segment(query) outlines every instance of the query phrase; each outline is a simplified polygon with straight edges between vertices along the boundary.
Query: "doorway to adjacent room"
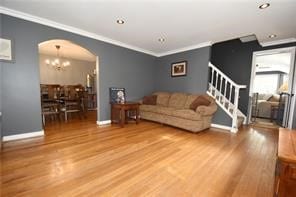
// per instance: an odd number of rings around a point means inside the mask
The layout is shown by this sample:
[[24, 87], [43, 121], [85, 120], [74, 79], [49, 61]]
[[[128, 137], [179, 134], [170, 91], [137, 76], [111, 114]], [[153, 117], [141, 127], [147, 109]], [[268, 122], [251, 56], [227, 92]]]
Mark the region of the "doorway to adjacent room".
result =
[[253, 61], [250, 88], [250, 100], [248, 118], [249, 116], [249, 122], [256, 126], [264, 127], [277, 128], [278, 126], [292, 128], [292, 119], [294, 112], [295, 103], [294, 92], [295, 87], [293, 87], [295, 67], [294, 65], [295, 55], [295, 47], [288, 48], [284, 48], [254, 52], [253, 55]]
[[45, 131], [47, 127], [59, 126], [61, 124], [70, 124], [79, 121], [91, 120], [95, 123], [99, 119], [97, 111], [98, 107], [98, 75], [99, 61], [98, 56], [95, 55], [88, 50], [68, 40], [49, 40], [39, 44], [39, 60], [40, 82], [40, 90], [42, 117], [42, 121]]

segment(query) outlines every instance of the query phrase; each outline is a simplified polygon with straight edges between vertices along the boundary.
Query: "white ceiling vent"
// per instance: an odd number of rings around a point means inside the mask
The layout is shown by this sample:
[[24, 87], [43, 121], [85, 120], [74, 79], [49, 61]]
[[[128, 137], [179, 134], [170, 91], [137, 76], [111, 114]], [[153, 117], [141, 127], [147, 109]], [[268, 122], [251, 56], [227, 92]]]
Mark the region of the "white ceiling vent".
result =
[[245, 36], [240, 38], [241, 42], [243, 42], [243, 43], [257, 40], [256, 34], [255, 36], [254, 34], [252, 35]]

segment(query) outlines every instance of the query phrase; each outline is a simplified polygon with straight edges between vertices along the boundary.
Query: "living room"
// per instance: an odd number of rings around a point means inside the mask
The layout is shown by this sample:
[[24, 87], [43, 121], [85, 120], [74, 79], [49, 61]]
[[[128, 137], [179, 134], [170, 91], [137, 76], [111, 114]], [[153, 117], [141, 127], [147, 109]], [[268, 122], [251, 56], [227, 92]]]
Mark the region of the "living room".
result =
[[[279, 48], [296, 47], [293, 24], [286, 22], [294, 16], [295, 2], [289, 1], [285, 4], [278, 1], [270, 2], [265, 10], [258, 7], [262, 4], [257, 2], [241, 3], [223, 3], [170, 2], [168, 12], [167, 3], [147, 2], [102, 2], [74, 3], [64, 2], [57, 8], [50, 2], [34, 2], [4, 1], [1, 9], [1, 37], [12, 41], [12, 61], [1, 61], [1, 130], [3, 139], [15, 139], [2, 143], [1, 161], [4, 171], [0, 187], [7, 187], [2, 196], [37, 194], [55, 195], [89, 195], [102, 194], [113, 196], [122, 194], [126, 196], [130, 192], [134, 195], [162, 195], [177, 196], [181, 195], [222, 196], [228, 195], [239, 196], [246, 186], [248, 196], [272, 195], [274, 176], [278, 130], [256, 129], [245, 126], [238, 128], [235, 135], [229, 131], [232, 126], [232, 119], [219, 105], [212, 119], [210, 128], [195, 134], [173, 127], [143, 120], [137, 125], [130, 123], [121, 128], [116, 124], [109, 126], [110, 116], [109, 87], [125, 88], [127, 101], [137, 101], [156, 92], [180, 92], [190, 94], [207, 94], [209, 78], [209, 61], [238, 84], [247, 85], [246, 89], [241, 89], [238, 107], [242, 113], [247, 114], [249, 106], [249, 87], [251, 76], [253, 52]], [[44, 136], [41, 111], [38, 44], [51, 39], [68, 40], [81, 46], [98, 56], [98, 104], [97, 119], [87, 123], [77, 121], [73, 127], [66, 124], [54, 128], [57, 132], [51, 136]], [[172, 64], [187, 61], [186, 76], [171, 77]], [[35, 165], [41, 168], [34, 174], [50, 180], [38, 186], [38, 180], [29, 175]], [[243, 43], [239, 38], [256, 34], [256, 39]], [[141, 150], [141, 154], [130, 155], [130, 161], [121, 156], [137, 150]], [[208, 18], [205, 10], [217, 10], [216, 15]], [[186, 10], [179, 19], [173, 16], [179, 9]], [[258, 178], [251, 184], [248, 174]], [[27, 170], [19, 166], [20, 162], [28, 164]], [[12, 170], [16, 170], [17, 176], [26, 178], [13, 178]], [[292, 116], [292, 129], [296, 125], [295, 116]], [[254, 17], [255, 24], [250, 24], [250, 16]], [[79, 172], [85, 180], [78, 181]], [[73, 134], [71, 140], [64, 131]], [[266, 178], [260, 172], [267, 169]], [[18, 154], [24, 154], [27, 158], [20, 158]], [[186, 161], [186, 166], [182, 167], [182, 160]], [[92, 158], [96, 151], [101, 154]], [[254, 155], [248, 153], [253, 147]], [[241, 9], [247, 10], [241, 16]], [[268, 182], [267, 186], [262, 186], [264, 181]], [[37, 160], [45, 153], [44, 159]], [[79, 189], [71, 188], [71, 183]], [[236, 157], [231, 151], [239, 153]], [[74, 16], [70, 13], [82, 13]], [[27, 189], [23, 183], [29, 183]], [[38, 146], [43, 150], [38, 153]], [[277, 36], [269, 38], [272, 33]], [[250, 160], [244, 164], [245, 158]], [[195, 147], [200, 153], [194, 152]], [[243, 20], [245, 25], [239, 25]], [[62, 159], [63, 154], [68, 159]], [[52, 143], [58, 148], [51, 147]], [[274, 21], [275, 16], [280, 19]], [[115, 179], [110, 180], [107, 175]], [[95, 188], [96, 183], [101, 186]], [[195, 181], [189, 185], [190, 180]], [[87, 152], [84, 156], [83, 149]], [[255, 160], [260, 155], [261, 159]], [[91, 183], [89, 188], [86, 183]]]

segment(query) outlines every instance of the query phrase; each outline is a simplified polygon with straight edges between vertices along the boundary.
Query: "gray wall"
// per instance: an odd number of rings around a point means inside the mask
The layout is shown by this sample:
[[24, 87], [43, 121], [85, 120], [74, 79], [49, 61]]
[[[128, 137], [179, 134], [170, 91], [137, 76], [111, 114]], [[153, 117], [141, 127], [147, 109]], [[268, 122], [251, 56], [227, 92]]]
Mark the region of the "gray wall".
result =
[[38, 45], [41, 42], [53, 39], [62, 39], [69, 40], [89, 50], [93, 53], [99, 56], [100, 60], [99, 76], [100, 100], [99, 110], [100, 114], [100, 120], [105, 120], [110, 119], [109, 92], [109, 87], [125, 87], [129, 100], [138, 99], [144, 95], [149, 94], [154, 91], [154, 75], [156, 58], [149, 55], [113, 45], [89, 38], [31, 22], [4, 15], [2, 15], [2, 27], [3, 35], [12, 38], [15, 43], [15, 64], [3, 63], [2, 77], [3, 83], [2, 93], [3, 119], [2, 131], [4, 136], [42, 130], [41, 117], [39, 78]]
[[[156, 82], [157, 86], [155, 90], [158, 91], [183, 92], [194, 93], [205, 93], [207, 89], [208, 83], [208, 64], [210, 57], [211, 51], [211, 47], [205, 47], [197, 49], [183, 52], [162, 57], [158, 58], [157, 63], [156, 78]], [[187, 76], [181, 77], [171, 77], [171, 63], [176, 62], [182, 61], [185, 60], [188, 62], [187, 67]], [[219, 108], [213, 119], [213, 123], [222, 125], [231, 126], [231, 119], [223, 110]]]
[[212, 123], [217, 124], [218, 124], [231, 127], [232, 125], [232, 119], [227, 113], [226, 115], [226, 111], [225, 113], [222, 108], [218, 107], [218, 109], [213, 118]]
[[[208, 74], [208, 64], [210, 56], [210, 47], [206, 47], [188, 51], [161, 57], [157, 60], [157, 64], [156, 81], [158, 91], [176, 91], [183, 92], [196, 93], [205, 92], [207, 88]], [[187, 76], [177, 77], [171, 77], [171, 63], [183, 61], [183, 60], [187, 60]]]
[[249, 86], [251, 73], [252, 61], [252, 54], [254, 50], [257, 50], [258, 44], [257, 42], [240, 43], [242, 42], [238, 39], [235, 39], [235, 40], [218, 43], [213, 45], [212, 47], [211, 62], [220, 69], [235, 82], [242, 85], [247, 85], [247, 88], [240, 91], [240, 95], [239, 108], [244, 114], [247, 114], [248, 106], [248, 102]]

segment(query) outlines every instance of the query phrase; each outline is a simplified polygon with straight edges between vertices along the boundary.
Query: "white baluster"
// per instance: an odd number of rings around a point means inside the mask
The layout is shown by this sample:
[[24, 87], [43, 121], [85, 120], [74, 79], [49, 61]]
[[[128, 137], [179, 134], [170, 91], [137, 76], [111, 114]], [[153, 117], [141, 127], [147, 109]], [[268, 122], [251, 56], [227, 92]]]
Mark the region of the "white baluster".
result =
[[214, 78], [214, 68], [211, 67], [211, 95], [213, 95], [213, 86], [214, 80], [213, 82]]
[[233, 87], [231, 83], [230, 85], [230, 90], [229, 97], [228, 101], [229, 99], [228, 111], [230, 108], [230, 104], [232, 103], [231, 99], [232, 95], [232, 89]]
[[238, 108], [239, 92], [239, 88], [237, 87], [235, 87], [234, 103], [233, 115], [232, 122], [232, 132], [237, 132], [237, 120]]
[[220, 76], [220, 89], [219, 102], [223, 101], [222, 100], [222, 90], [223, 78], [221, 74]]
[[218, 82], [218, 72], [216, 70], [216, 76], [215, 89], [215, 100], [217, 95], [216, 93], [216, 90], [218, 90], [217, 86]]
[[223, 101], [225, 108], [226, 106], [225, 107], [226, 100], [226, 95], [227, 87], [228, 83], [226, 79], [225, 80], [225, 84], [223, 96]]

